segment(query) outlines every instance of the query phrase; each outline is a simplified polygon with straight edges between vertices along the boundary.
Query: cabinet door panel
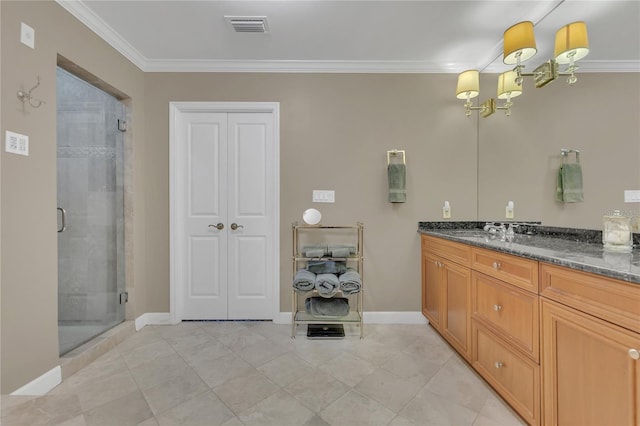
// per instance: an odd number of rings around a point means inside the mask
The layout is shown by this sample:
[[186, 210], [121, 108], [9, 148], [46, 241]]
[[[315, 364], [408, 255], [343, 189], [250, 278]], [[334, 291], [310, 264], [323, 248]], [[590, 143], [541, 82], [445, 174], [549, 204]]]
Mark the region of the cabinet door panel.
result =
[[442, 332], [444, 337], [469, 361], [471, 354], [470, 294], [470, 287], [471, 277], [470, 270], [452, 263], [448, 262], [442, 265], [444, 298]]
[[640, 344], [640, 335], [574, 310], [547, 300], [542, 300], [543, 387], [545, 424], [554, 425], [579, 425], [583, 426], [618, 425], [639, 425], [638, 410], [640, 395], [640, 361], [632, 359], [627, 351], [632, 348], [638, 349]]
[[440, 286], [440, 275], [439, 261], [429, 254], [425, 254], [422, 258], [422, 312], [434, 328], [441, 331], [440, 316], [441, 293]]

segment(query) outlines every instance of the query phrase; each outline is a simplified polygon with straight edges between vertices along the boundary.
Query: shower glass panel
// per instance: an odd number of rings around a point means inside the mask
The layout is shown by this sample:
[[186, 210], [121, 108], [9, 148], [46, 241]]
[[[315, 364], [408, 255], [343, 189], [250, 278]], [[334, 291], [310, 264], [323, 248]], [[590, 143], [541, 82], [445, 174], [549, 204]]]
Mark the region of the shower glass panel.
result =
[[58, 292], [59, 348], [62, 355], [76, 348], [124, 320], [124, 305], [120, 303], [120, 294], [125, 288], [124, 236], [123, 133], [118, 130], [118, 120], [124, 121], [125, 107], [117, 99], [58, 67], [57, 72], [57, 175], [58, 225]]

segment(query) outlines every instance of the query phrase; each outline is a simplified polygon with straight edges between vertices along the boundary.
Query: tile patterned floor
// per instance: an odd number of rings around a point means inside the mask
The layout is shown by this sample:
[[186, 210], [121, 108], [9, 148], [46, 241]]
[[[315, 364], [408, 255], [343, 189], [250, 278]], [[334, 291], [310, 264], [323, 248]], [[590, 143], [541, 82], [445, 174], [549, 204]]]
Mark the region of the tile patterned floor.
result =
[[107, 426], [222, 425], [390, 425], [394, 426], [417, 425], [495, 426], [524, 424], [430, 327], [422, 325], [365, 325], [365, 339], [359, 340], [357, 327], [346, 327], [347, 338], [340, 340], [308, 340], [305, 335], [306, 327], [300, 326], [296, 340], [290, 339], [290, 326], [261, 322], [184, 322], [175, 326], [148, 326], [69, 378], [46, 395], [39, 397], [2, 396], [1, 424], [5, 426], [22, 425]]

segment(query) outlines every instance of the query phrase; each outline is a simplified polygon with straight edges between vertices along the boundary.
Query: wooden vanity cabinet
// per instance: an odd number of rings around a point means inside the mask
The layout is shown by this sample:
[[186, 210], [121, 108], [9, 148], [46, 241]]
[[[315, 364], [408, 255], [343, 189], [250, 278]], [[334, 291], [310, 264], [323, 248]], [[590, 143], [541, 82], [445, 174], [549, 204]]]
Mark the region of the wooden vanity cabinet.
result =
[[579, 425], [583, 426], [618, 425], [640, 425], [640, 325], [640, 285], [628, 283], [553, 265], [541, 264], [540, 269], [541, 283], [542, 353], [543, 409], [545, 425]]
[[471, 272], [469, 268], [470, 256], [470, 249], [467, 245], [422, 235], [422, 311], [432, 325], [465, 359], [470, 360], [471, 356], [471, 324], [470, 317], [471, 295], [470, 287], [471, 277]]
[[432, 325], [513, 408], [531, 425], [622, 426], [640, 426], [640, 285], [486, 249], [422, 235], [422, 310]]

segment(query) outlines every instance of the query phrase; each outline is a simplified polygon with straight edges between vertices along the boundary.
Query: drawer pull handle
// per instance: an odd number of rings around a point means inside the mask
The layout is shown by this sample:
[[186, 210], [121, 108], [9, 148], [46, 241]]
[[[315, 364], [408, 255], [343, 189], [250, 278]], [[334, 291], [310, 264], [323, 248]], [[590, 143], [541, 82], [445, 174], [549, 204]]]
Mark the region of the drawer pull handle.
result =
[[496, 369], [499, 369], [504, 367], [504, 364], [501, 362], [495, 362], [494, 366], [495, 366]]
[[629, 349], [628, 352], [629, 356], [633, 359], [636, 360], [640, 359], [640, 351], [639, 351], [636, 349]]
[[500, 312], [502, 310], [502, 306], [497, 304], [494, 304], [493, 306], [493, 310], [497, 312]]
[[501, 263], [496, 261], [494, 262], [493, 263], [493, 268], [496, 270], [500, 270], [501, 266]]

